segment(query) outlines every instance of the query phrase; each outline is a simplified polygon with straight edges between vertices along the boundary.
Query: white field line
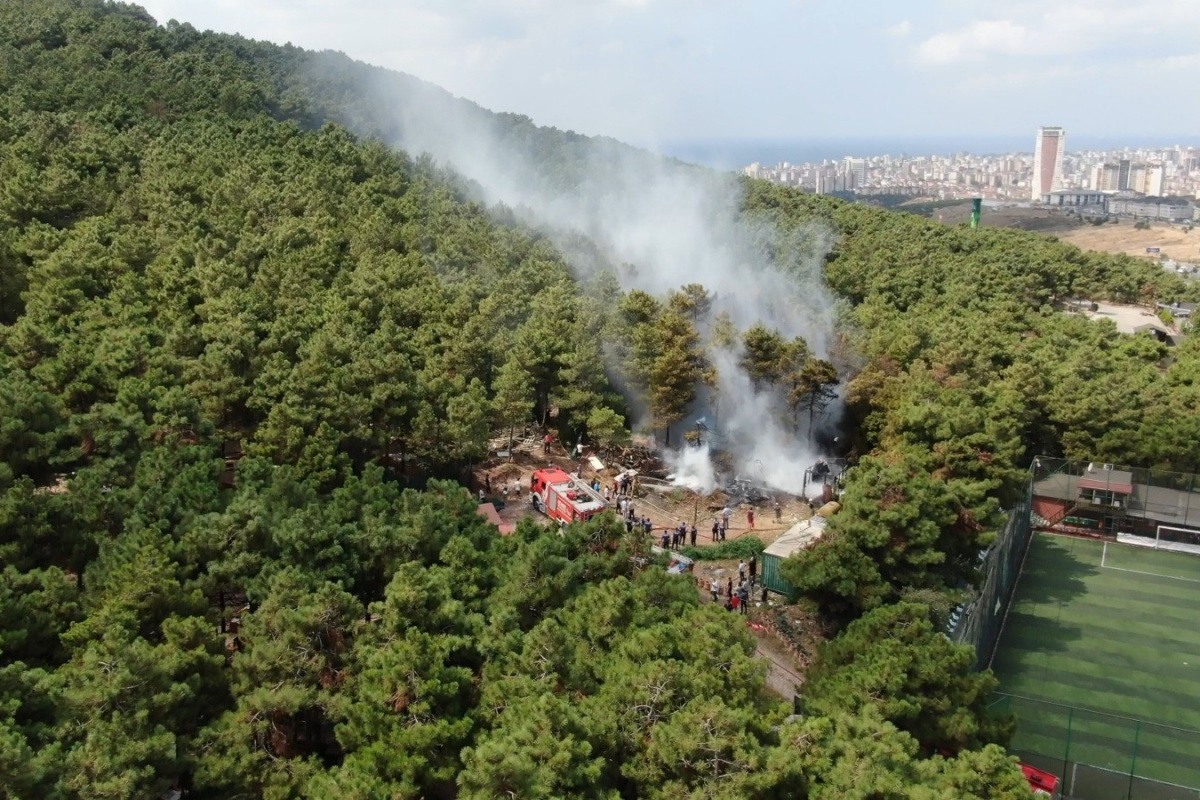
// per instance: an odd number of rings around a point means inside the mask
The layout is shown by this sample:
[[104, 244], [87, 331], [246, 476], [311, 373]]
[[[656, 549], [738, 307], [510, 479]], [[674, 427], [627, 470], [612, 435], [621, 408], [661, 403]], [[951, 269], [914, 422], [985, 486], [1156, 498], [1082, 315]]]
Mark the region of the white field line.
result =
[[1193, 583], [1200, 583], [1200, 579], [1180, 576], [1176, 576], [1125, 568], [1109, 566], [1103, 563], [1103, 558], [1101, 568], [1118, 571], [1127, 573], [1159, 578], [1176, 580]]
[[[1200, 583], [1200, 579], [1194, 578], [1184, 577], [1111, 566], [1106, 564], [1107, 547], [1108, 541], [1103, 542], [1101, 568], [1152, 577], [1176, 580], [1194, 583]], [[1087, 539], [1080, 537], [1039, 531], [1036, 535], [1043, 535], [1056, 536], [1060, 538], [1071, 539], [1078, 541]]]

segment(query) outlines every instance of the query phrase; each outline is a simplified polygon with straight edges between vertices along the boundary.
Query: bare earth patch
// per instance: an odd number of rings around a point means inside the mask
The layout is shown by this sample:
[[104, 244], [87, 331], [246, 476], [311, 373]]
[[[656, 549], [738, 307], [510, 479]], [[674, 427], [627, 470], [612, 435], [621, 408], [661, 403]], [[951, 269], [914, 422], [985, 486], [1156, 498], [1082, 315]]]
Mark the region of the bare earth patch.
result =
[[1182, 227], [1155, 225], [1148, 229], [1135, 229], [1131, 223], [1123, 220], [1120, 224], [1086, 225], [1055, 233], [1057, 237], [1082, 249], [1112, 253], [1124, 253], [1132, 256], [1147, 257], [1146, 248], [1155, 247], [1160, 248], [1160, 254], [1179, 261], [1200, 262], [1200, 229], [1185, 234]]

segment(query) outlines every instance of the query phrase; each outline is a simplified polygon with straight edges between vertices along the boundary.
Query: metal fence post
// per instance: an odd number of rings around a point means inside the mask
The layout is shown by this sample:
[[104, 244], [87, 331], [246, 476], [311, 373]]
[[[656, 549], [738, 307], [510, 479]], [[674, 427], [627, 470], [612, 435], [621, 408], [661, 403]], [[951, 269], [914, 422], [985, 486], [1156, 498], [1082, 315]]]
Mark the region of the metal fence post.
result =
[[1066, 738], [1063, 761], [1063, 775], [1064, 781], [1066, 776], [1069, 763], [1069, 755], [1073, 724], [1073, 716], [1075, 708], [1072, 705], [1069, 709]]
[[1132, 800], [1132, 788], [1135, 775], [1140, 736], [1141, 722], [1140, 720], [1136, 723], [1131, 764], [1127, 796], [1128, 800]]
[[1183, 507], [1183, 524], [1187, 526], [1190, 513], [1192, 513], [1192, 491], [1195, 489], [1196, 477], [1194, 473], [1188, 476], [1188, 492], [1182, 496], [1188, 498]]

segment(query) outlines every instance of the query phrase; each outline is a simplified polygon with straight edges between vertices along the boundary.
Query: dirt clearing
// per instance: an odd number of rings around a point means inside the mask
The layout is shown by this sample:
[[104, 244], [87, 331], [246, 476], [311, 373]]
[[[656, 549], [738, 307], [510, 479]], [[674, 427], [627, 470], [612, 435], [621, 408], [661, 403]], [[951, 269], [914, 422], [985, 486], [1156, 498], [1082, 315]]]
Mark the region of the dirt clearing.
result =
[[1200, 229], [1185, 233], [1182, 226], [1152, 226], [1148, 229], [1135, 229], [1132, 223], [1123, 220], [1120, 224], [1087, 225], [1054, 233], [1062, 240], [1087, 250], [1115, 253], [1124, 253], [1132, 256], [1147, 257], [1147, 248], [1159, 248], [1159, 254], [1179, 261], [1200, 262]]

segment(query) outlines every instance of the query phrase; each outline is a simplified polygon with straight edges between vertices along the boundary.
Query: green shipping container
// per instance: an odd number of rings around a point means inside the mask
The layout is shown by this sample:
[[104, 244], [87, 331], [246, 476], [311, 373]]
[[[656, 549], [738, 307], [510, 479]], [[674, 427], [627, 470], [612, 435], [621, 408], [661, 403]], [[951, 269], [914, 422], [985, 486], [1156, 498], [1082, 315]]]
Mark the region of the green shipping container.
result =
[[823, 535], [825, 519], [821, 517], [814, 517], [796, 524], [765, 549], [761, 558], [763, 583], [769, 590], [784, 595], [790, 602], [796, 600], [797, 590], [781, 576], [780, 570], [783, 560], [798, 552], [815, 544]]
[[788, 598], [788, 602], [794, 602], [796, 598], [796, 592], [794, 587], [780, 576], [781, 559], [777, 556], [763, 554], [762, 561], [762, 582], [769, 590], [783, 595]]

